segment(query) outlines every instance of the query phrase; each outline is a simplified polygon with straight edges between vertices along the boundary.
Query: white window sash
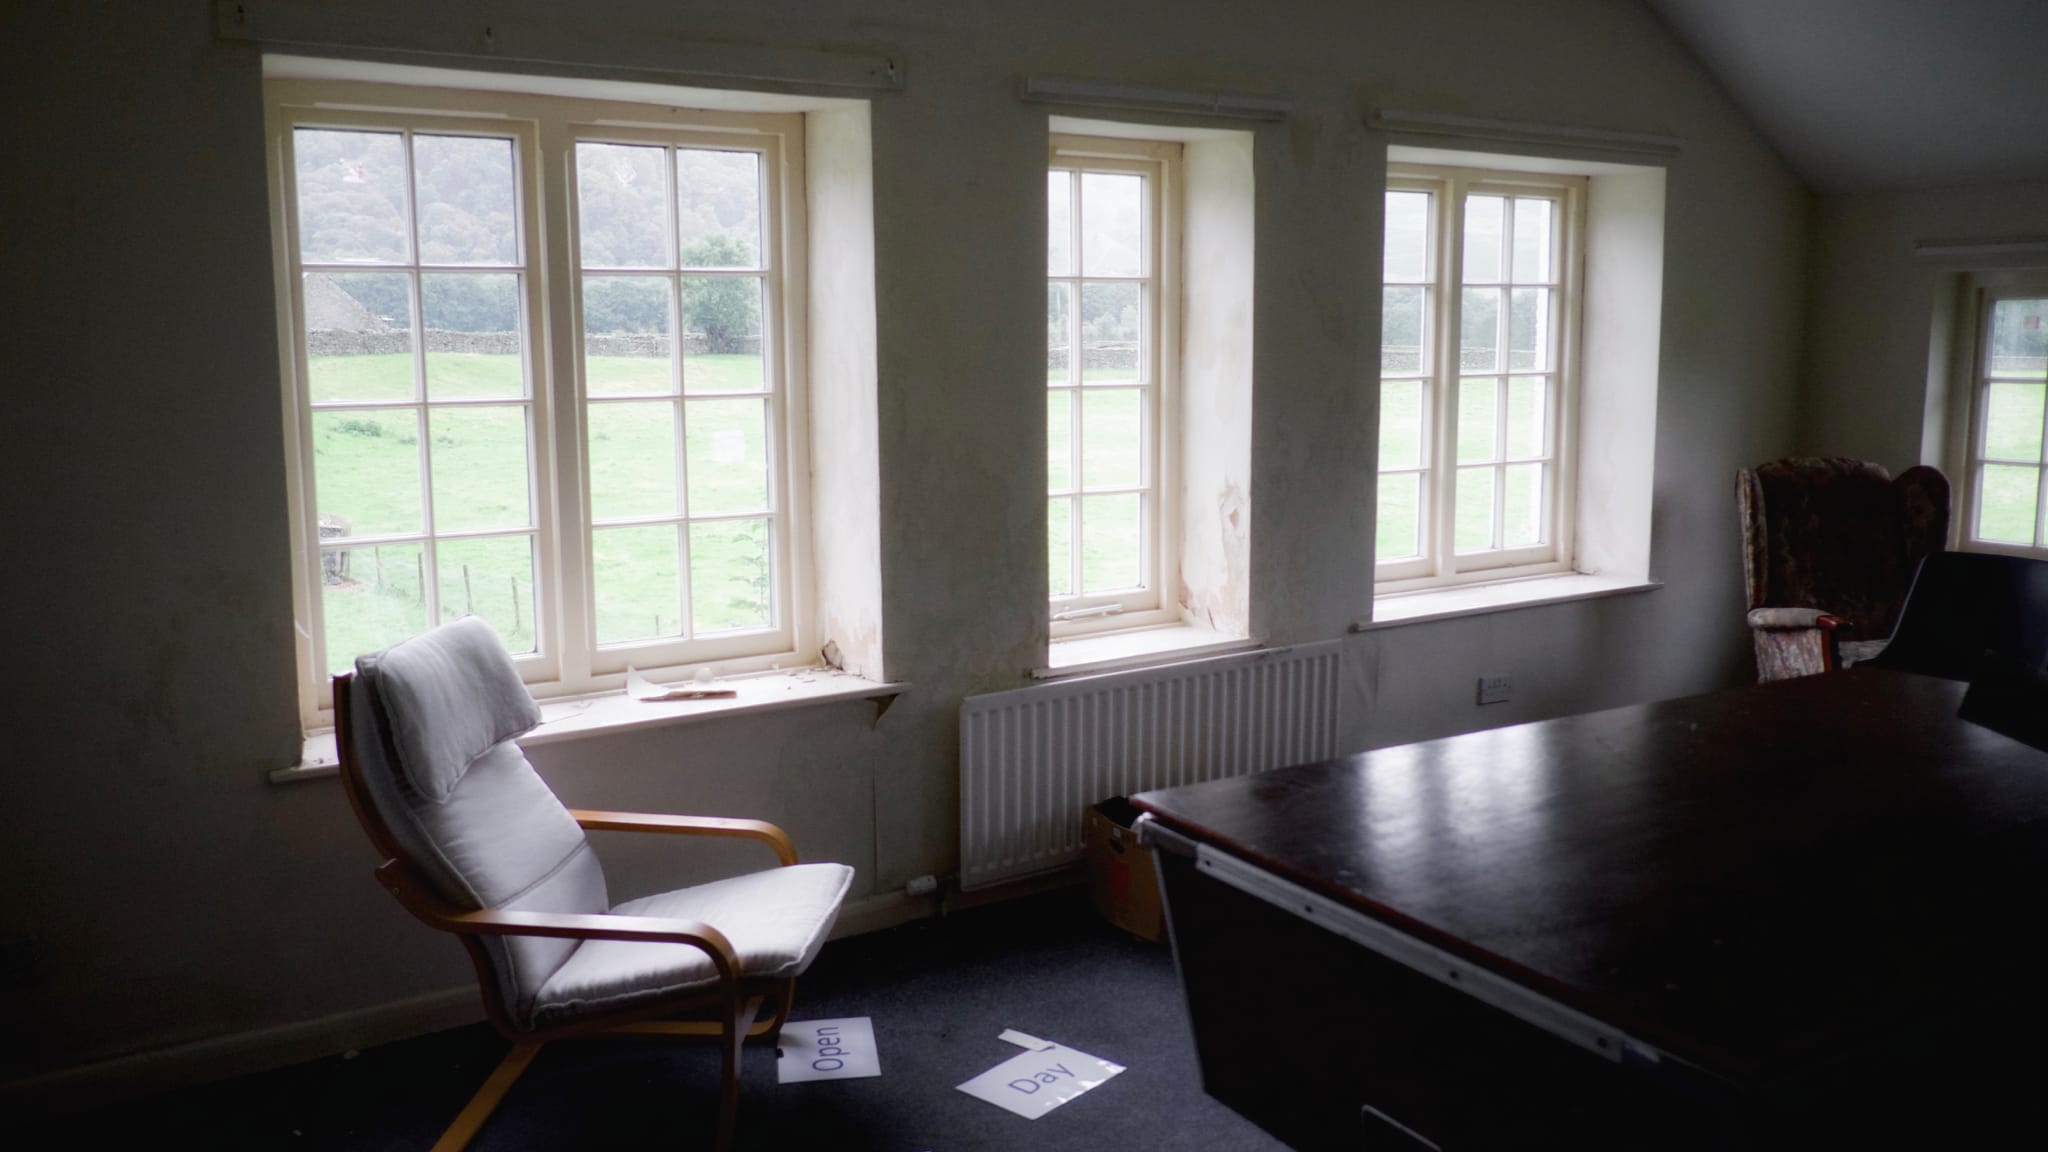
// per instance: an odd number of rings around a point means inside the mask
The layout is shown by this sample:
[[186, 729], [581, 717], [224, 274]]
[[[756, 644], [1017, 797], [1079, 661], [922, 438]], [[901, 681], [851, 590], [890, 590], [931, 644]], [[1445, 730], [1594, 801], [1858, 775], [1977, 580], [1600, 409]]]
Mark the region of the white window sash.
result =
[[[1571, 570], [1575, 474], [1577, 375], [1583, 245], [1584, 178], [1458, 168], [1391, 165], [1385, 190], [1430, 193], [1428, 268], [1423, 282], [1426, 300], [1424, 372], [1396, 376], [1423, 380], [1423, 455], [1418, 467], [1383, 471], [1378, 475], [1421, 474], [1418, 520], [1419, 556], [1376, 561], [1375, 594], [1385, 594], [1506, 579]], [[1458, 391], [1464, 374], [1459, 363], [1465, 205], [1473, 194], [1552, 200], [1557, 238], [1551, 279], [1543, 284], [1514, 282], [1511, 264], [1502, 270], [1499, 288], [1546, 287], [1553, 293], [1548, 336], [1555, 353], [1549, 367], [1517, 373], [1506, 366], [1474, 378], [1546, 377], [1552, 384], [1546, 390], [1547, 454], [1526, 460], [1546, 464], [1542, 538], [1537, 544], [1461, 553], [1455, 549]], [[1491, 468], [1496, 486], [1494, 537], [1499, 540], [1505, 507], [1502, 485], [1505, 465], [1525, 461], [1498, 453], [1489, 463], [1465, 466]]]

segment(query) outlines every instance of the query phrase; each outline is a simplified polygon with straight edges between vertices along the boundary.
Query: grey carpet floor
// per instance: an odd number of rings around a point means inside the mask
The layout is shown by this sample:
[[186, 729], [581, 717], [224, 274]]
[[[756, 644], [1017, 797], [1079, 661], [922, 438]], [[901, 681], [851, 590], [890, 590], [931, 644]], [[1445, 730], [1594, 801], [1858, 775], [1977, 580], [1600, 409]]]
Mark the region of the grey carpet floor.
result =
[[[1175, 971], [1168, 950], [1127, 936], [1095, 919], [1079, 890], [1069, 889], [831, 943], [799, 984], [795, 1018], [871, 1017], [884, 1073], [873, 1079], [778, 1085], [773, 1050], [752, 1046], [746, 1058], [738, 1144], [744, 1150], [939, 1152], [1062, 1149], [1132, 1151], [1171, 1149], [1261, 1152], [1285, 1147], [1202, 1092]], [[288, 1068], [130, 1102], [71, 1119], [72, 1134], [135, 1141], [130, 1145], [234, 1149], [379, 1150], [427, 1148], [502, 1055], [506, 1042], [478, 1024]], [[710, 1047], [650, 1038], [595, 1038], [550, 1044], [470, 1147], [479, 1152], [707, 1147], [714, 1119], [718, 1058]], [[1025, 1120], [955, 1090], [954, 1086], [1020, 1052], [997, 1036], [1013, 1028], [1125, 1065], [1128, 1071], [1036, 1120]]]

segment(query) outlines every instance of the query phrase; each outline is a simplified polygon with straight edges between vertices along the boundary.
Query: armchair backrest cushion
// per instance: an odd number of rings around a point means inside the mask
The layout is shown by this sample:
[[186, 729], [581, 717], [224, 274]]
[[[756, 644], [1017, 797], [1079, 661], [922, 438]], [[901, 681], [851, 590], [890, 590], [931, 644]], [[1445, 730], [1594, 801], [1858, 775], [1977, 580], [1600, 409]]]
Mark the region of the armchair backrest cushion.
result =
[[1915, 466], [1894, 479], [1878, 464], [1843, 458], [1791, 458], [1741, 471], [1737, 485], [1744, 535], [1747, 606], [1817, 608], [1848, 621], [1856, 639], [1877, 639], [1889, 635], [1919, 560], [1944, 548], [1949, 506], [1947, 479], [1936, 469]]
[[[436, 628], [359, 660], [350, 686], [353, 754], [367, 797], [396, 843], [404, 863], [446, 900], [460, 908], [565, 913], [603, 913], [610, 907], [602, 869], [580, 826], [535, 771], [513, 739], [537, 724], [540, 715], [501, 644], [488, 626], [472, 617]], [[576, 948], [575, 940], [485, 936], [479, 942], [490, 959], [505, 1016], [516, 1023], [528, 1020], [535, 994]]]

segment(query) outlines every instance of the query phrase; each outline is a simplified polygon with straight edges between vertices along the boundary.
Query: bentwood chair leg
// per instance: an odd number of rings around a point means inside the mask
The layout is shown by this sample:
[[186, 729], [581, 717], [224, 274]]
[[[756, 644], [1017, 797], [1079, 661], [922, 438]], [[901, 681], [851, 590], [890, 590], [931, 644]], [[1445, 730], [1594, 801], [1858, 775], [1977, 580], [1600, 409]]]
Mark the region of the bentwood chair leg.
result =
[[718, 1128], [715, 1146], [718, 1152], [726, 1152], [732, 1147], [736, 1126], [740, 1087], [741, 1058], [744, 1044], [755, 1017], [764, 1003], [761, 996], [748, 996], [735, 1001], [731, 1015], [724, 1023], [720, 1038], [722, 1076]]
[[749, 1037], [763, 1039], [768, 1046], [778, 1044], [780, 1031], [786, 1022], [793, 1003], [795, 980], [791, 978], [780, 983], [774, 995], [774, 1009], [772, 1017], [766, 1022], [755, 1023]]
[[433, 1146], [431, 1152], [461, 1152], [480, 1129], [507, 1093], [543, 1047], [542, 1042], [516, 1042], [451, 1125]]

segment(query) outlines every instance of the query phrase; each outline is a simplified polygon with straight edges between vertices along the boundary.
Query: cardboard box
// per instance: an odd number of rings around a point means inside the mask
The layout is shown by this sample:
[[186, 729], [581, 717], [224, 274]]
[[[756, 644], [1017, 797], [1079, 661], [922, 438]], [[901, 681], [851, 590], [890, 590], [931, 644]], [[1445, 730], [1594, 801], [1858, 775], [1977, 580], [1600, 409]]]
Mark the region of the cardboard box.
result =
[[1156, 869], [1151, 851], [1138, 845], [1132, 826], [1139, 813], [1126, 798], [1118, 797], [1094, 805], [1085, 816], [1084, 840], [1090, 892], [1095, 907], [1110, 923], [1152, 942], [1165, 942], [1166, 932]]

